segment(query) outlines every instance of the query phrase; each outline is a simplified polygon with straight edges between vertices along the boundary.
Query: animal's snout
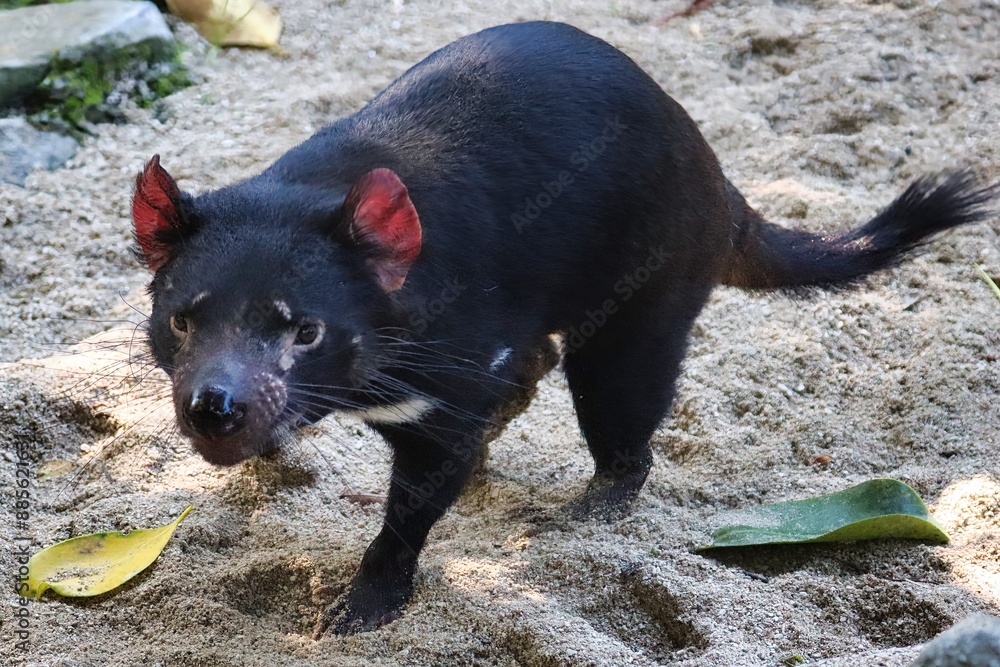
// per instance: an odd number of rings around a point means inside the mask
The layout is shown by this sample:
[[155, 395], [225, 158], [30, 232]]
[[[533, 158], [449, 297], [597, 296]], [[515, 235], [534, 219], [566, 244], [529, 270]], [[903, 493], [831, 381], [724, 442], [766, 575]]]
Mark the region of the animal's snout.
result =
[[247, 424], [247, 404], [237, 399], [233, 391], [225, 386], [209, 385], [195, 390], [184, 404], [183, 411], [184, 419], [197, 434], [207, 438], [217, 438], [232, 435], [241, 430]]

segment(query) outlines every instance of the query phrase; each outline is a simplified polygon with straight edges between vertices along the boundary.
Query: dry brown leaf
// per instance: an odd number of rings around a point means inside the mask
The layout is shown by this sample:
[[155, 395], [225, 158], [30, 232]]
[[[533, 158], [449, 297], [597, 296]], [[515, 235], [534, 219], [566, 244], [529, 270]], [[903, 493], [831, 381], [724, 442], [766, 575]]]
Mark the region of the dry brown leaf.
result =
[[701, 11], [705, 10], [718, 0], [691, 0], [689, 6], [682, 10], [659, 18], [652, 21], [656, 25], [663, 25], [671, 21], [676, 18], [690, 17]]
[[363, 506], [382, 503], [386, 502], [387, 496], [379, 494], [360, 493], [352, 492], [345, 492], [340, 495], [340, 499], [345, 499], [353, 503]]

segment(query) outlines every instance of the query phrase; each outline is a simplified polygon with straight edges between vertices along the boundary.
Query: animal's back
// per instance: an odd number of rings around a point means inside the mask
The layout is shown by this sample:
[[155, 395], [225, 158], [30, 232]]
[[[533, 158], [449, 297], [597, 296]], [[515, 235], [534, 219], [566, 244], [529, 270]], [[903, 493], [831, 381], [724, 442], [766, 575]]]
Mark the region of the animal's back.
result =
[[286, 155], [271, 170], [290, 170], [294, 180], [333, 179], [347, 184], [374, 167], [391, 167], [406, 185], [421, 217], [425, 238], [422, 256], [409, 279], [415, 283], [460, 277], [470, 283], [517, 294], [521, 307], [550, 312], [553, 328], [572, 322], [624, 273], [644, 264], [651, 253], [664, 246], [679, 274], [708, 280], [727, 228], [723, 177], [713, 154], [687, 114], [627, 56], [605, 42], [565, 24], [534, 22], [495, 27], [456, 41], [414, 66], [358, 113], [321, 130], [317, 138]]

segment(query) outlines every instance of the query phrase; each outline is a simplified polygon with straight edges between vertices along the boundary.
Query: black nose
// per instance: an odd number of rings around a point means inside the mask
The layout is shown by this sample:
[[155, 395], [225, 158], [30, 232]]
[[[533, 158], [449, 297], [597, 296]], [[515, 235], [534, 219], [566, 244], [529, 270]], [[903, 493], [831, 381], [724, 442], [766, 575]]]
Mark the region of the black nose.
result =
[[185, 421], [200, 435], [211, 438], [231, 435], [242, 429], [246, 422], [246, 404], [236, 401], [231, 390], [216, 386], [210, 386], [195, 391], [185, 405], [184, 410]]

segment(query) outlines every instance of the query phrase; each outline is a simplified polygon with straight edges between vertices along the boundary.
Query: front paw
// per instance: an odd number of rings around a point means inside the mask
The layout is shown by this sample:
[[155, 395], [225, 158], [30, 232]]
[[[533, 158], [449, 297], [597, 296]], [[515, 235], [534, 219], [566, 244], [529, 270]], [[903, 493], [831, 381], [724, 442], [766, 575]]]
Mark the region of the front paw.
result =
[[331, 606], [321, 617], [316, 627], [314, 638], [319, 639], [326, 633], [342, 636], [371, 631], [400, 618], [412, 591], [408, 588], [404, 590], [379, 590], [372, 586], [355, 583], [342, 601]]
[[614, 522], [628, 516], [645, 480], [645, 476], [629, 476], [618, 478], [611, 478], [595, 475], [585, 492], [572, 501], [565, 507], [565, 511], [571, 519], [578, 520], [595, 519], [606, 522]]

